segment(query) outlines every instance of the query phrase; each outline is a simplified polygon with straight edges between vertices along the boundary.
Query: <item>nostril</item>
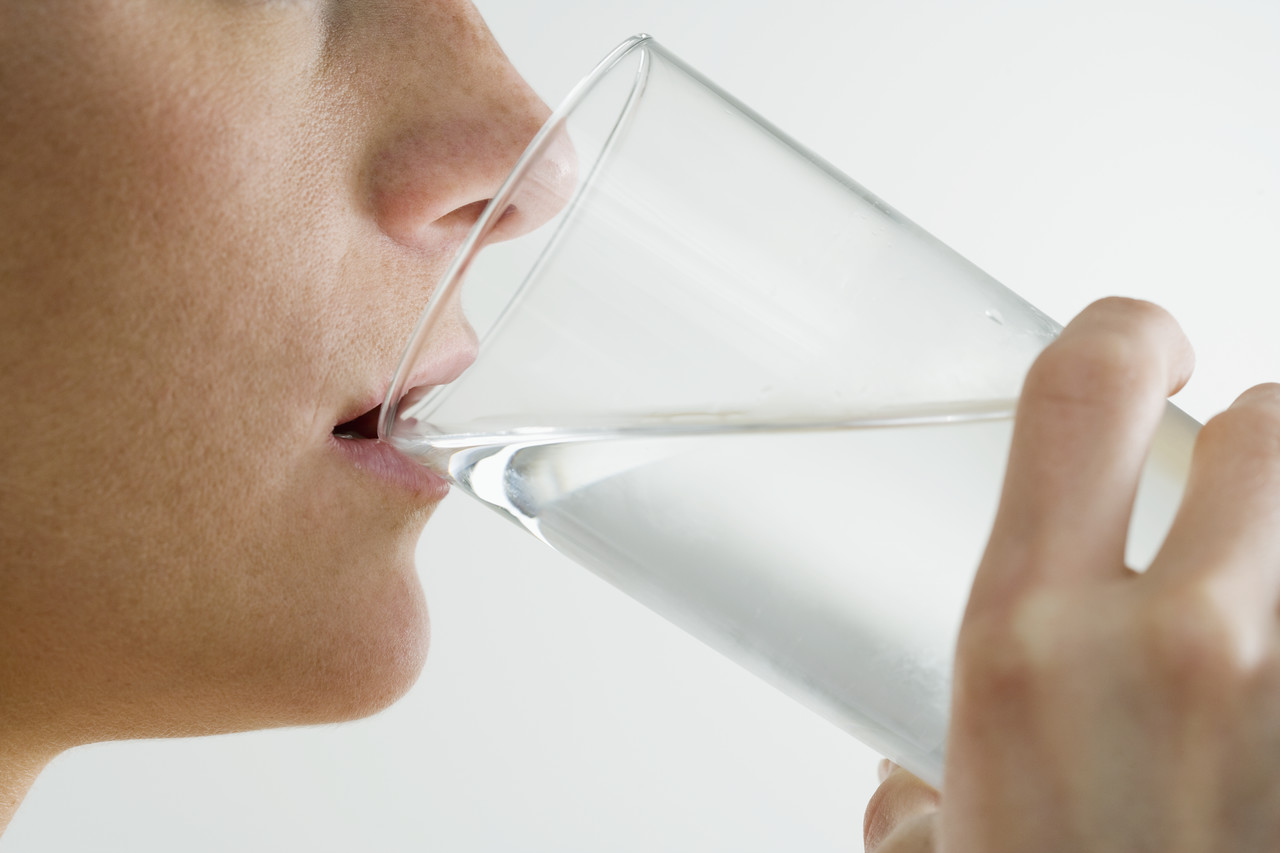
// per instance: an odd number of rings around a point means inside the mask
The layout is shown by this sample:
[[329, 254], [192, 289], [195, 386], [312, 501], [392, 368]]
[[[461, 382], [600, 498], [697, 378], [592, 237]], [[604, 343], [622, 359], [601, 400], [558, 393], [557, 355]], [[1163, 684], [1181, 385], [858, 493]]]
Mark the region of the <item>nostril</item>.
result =
[[[460, 238], [468, 233], [480, 218], [490, 201], [486, 199], [465, 205], [454, 210], [437, 220], [433, 227], [438, 229], [442, 228], [450, 233], [456, 232], [456, 236]], [[490, 241], [506, 239], [502, 232], [510, 229], [518, 218], [515, 205], [508, 205], [500, 215], [493, 219], [486, 232]]]
[[487, 199], [472, 202], [459, 207], [442, 216], [432, 224], [432, 227], [450, 232], [456, 231], [460, 235], [466, 234], [474, 226], [489, 203]]
[[373, 158], [368, 175], [368, 207], [378, 228], [392, 240], [412, 248], [437, 248], [465, 233], [477, 222], [486, 206], [503, 184], [536, 130], [525, 136], [518, 127], [495, 127], [491, 121], [478, 119], [410, 128]]
[[550, 129], [534, 153], [532, 161], [527, 165], [510, 198], [510, 203], [491, 233], [490, 242], [508, 240], [536, 230], [554, 219], [567, 205], [578, 187], [580, 177], [577, 151], [568, 136], [562, 124]]
[[486, 238], [488, 242], [500, 242], [522, 233], [525, 229], [522, 224], [526, 218], [521, 210], [514, 204], [509, 204], [493, 222], [488, 231]]

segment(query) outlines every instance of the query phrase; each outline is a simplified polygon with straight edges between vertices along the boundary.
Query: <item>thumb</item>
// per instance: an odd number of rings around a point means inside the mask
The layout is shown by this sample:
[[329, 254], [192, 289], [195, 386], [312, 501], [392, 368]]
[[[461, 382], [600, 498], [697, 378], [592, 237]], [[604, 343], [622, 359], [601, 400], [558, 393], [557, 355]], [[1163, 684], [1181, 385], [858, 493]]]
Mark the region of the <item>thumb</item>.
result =
[[864, 817], [864, 843], [867, 853], [934, 853], [934, 814], [940, 805], [940, 796], [938, 792], [918, 778], [885, 760], [881, 766], [882, 783], [869, 801]]
[[874, 847], [866, 847], [867, 853], [936, 853], [935, 833], [936, 823], [935, 814], [927, 814], [912, 818], [899, 825], [891, 834]]

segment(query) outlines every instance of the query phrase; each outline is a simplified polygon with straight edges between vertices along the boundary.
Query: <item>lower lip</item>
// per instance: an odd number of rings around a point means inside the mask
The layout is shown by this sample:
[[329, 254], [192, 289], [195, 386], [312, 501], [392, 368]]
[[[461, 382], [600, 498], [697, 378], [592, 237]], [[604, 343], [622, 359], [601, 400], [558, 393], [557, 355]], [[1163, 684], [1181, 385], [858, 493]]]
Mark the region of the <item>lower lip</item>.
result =
[[449, 483], [442, 477], [415, 462], [389, 444], [375, 439], [349, 439], [332, 436], [331, 440], [355, 467], [412, 495], [423, 502], [438, 502], [446, 496], [449, 490]]

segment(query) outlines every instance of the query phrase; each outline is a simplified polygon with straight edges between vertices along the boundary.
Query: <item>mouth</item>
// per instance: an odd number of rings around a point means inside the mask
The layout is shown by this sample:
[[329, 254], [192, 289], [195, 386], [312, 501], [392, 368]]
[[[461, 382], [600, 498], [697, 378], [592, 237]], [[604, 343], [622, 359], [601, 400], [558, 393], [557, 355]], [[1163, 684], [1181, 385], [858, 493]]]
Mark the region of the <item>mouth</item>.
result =
[[428, 505], [440, 502], [449, 491], [449, 483], [440, 475], [407, 456], [399, 450], [378, 438], [377, 427], [382, 405], [377, 405], [348, 420], [333, 427], [331, 441], [342, 457], [357, 469], [392, 487], [395, 491], [412, 496], [415, 502]]
[[[459, 378], [476, 359], [478, 344], [473, 333], [453, 341], [449, 351], [435, 358], [422, 370], [412, 375], [401, 387], [400, 406], [404, 406], [406, 401], [417, 400], [441, 386], [447, 385]], [[378, 430], [387, 391], [385, 387], [374, 396], [365, 396], [362, 408], [352, 408], [345, 410], [346, 419], [332, 427], [332, 435], [336, 438], [351, 441], [379, 440]]]
[[337, 425], [333, 428], [332, 433], [336, 438], [350, 440], [374, 440], [378, 439], [377, 430], [382, 408], [380, 404], [352, 419]]
[[[344, 419], [332, 428], [329, 440], [332, 448], [357, 469], [383, 482], [402, 494], [409, 493], [419, 504], [430, 505], [442, 500], [449, 490], [449, 483], [443, 474], [430, 469], [379, 437], [378, 428], [386, 391], [382, 390], [376, 397], [371, 394], [341, 415]], [[412, 377], [407, 384], [409, 394], [452, 382], [476, 359], [475, 343], [473, 339], [456, 348], [449, 358], [437, 359], [429, 368]]]
[[[390, 443], [379, 438], [378, 431], [386, 390], [382, 389], [376, 396], [371, 393], [339, 416], [345, 418], [331, 428], [330, 446], [352, 465], [401, 491], [407, 491], [421, 502], [432, 503], [442, 500], [450, 487], [442, 472], [433, 471]], [[457, 342], [448, 355], [434, 359], [427, 368], [412, 376], [406, 384], [408, 395], [452, 382], [475, 360], [477, 344], [473, 336]]]

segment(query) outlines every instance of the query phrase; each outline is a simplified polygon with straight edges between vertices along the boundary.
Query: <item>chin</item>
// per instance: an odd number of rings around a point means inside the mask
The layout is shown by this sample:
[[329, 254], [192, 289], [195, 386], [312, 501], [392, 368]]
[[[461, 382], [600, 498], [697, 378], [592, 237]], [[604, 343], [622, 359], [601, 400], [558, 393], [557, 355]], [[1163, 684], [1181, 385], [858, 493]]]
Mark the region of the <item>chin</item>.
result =
[[396, 518], [394, 512], [371, 501], [378, 510], [372, 517], [317, 532], [310, 553], [296, 555], [280, 576], [290, 578], [273, 605], [250, 616], [266, 657], [267, 669], [274, 671], [275, 690], [283, 724], [312, 724], [344, 721], [376, 714], [403, 696], [415, 684], [425, 664], [430, 638], [430, 622], [425, 596], [415, 567], [415, 552], [425, 517]]
[[168, 731], [199, 734], [339, 722], [374, 715], [402, 697], [416, 682], [426, 661], [431, 623], [414, 559], [423, 520], [399, 516], [381, 501], [344, 489], [317, 487], [310, 502], [280, 503], [288, 512], [247, 520], [238, 539], [220, 529], [207, 540], [232, 543], [218, 562], [157, 572], [153, 590], [170, 578], [175, 594], [158, 597], [157, 619], [164, 627], [131, 647], [153, 676], [140, 685], [142, 695], [121, 698], [150, 700], [150, 712], [130, 715], [135, 720], [153, 715], [158, 706]]
[[324, 571], [316, 571], [316, 579], [276, 601], [274, 608], [243, 615], [232, 647], [213, 668], [217, 674], [200, 682], [204, 700], [195, 706], [208, 708], [206, 733], [341, 722], [374, 715], [399, 699], [415, 684], [425, 663], [430, 639], [430, 624], [425, 597], [413, 567], [381, 565], [363, 573], [367, 576], [357, 583], [323, 582]]
[[193, 620], [187, 620], [185, 640], [148, 635], [145, 654], [122, 659], [120, 655], [93, 659], [99, 678], [80, 678], [74, 703], [65, 708], [68, 745], [122, 739], [203, 736], [251, 730], [343, 722], [376, 714], [403, 696], [415, 683], [426, 660], [430, 631], [425, 597], [413, 571], [390, 571], [379, 575], [381, 582], [355, 588], [331, 588], [322, 596], [319, 585], [268, 610], [222, 620], [217, 629], [191, 632]]
[[402, 581], [401, 588], [383, 600], [369, 603], [356, 614], [346, 613], [344, 620], [357, 616], [341, 630], [326, 632], [324, 641], [310, 665], [295, 674], [302, 676], [296, 723], [308, 724], [345, 721], [369, 716], [383, 710], [407, 693], [416, 682], [426, 661], [430, 637], [430, 623], [424, 593], [414, 573], [399, 573], [395, 576]]

